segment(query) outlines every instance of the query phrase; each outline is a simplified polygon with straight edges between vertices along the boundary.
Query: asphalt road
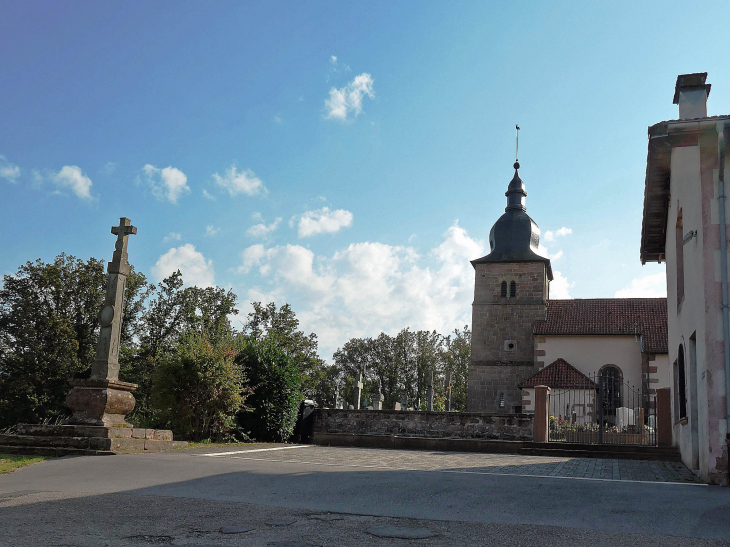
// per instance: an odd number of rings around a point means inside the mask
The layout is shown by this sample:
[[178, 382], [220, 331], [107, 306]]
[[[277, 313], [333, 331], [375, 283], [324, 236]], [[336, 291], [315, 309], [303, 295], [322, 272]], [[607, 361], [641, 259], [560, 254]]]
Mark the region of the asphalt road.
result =
[[[542, 545], [554, 544], [544, 538], [563, 538], [555, 545], [605, 544], [659, 545], [686, 544], [716, 545], [716, 541], [691, 543], [680, 538], [730, 540], [730, 489], [693, 484], [599, 480], [506, 473], [472, 464], [485, 455], [341, 448], [304, 447], [210, 456], [190, 451], [106, 457], [81, 457], [52, 460], [0, 477], [0, 547], [3, 543], [3, 519], [10, 524], [4, 535], [21, 545], [22, 530], [42, 511], [48, 528], [38, 527], [36, 541], [46, 534], [52, 537], [53, 520], [48, 521], [48, 503], [52, 503], [59, 519], [76, 504], [86, 503], [90, 520], [95, 506], [106, 521], [113, 520], [113, 507], [126, 507], [126, 519], [134, 518], [134, 507], [169, 507], [171, 516], [177, 504], [206, 502], [206, 508], [219, 503], [221, 514], [238, 504], [250, 519], [291, 516], [312, 529], [300, 529], [294, 537], [320, 537], [318, 545], [343, 544], [329, 539], [315, 515], [326, 513], [353, 515], [342, 522], [352, 524], [351, 518], [391, 519], [441, 530], [441, 540], [417, 540], [429, 545], [457, 543], [479, 529], [481, 535], [466, 544], [527, 545], [539, 538]], [[378, 545], [374, 537], [364, 541], [354, 532], [347, 545]], [[209, 532], [224, 524], [208, 510]], [[119, 539], [121, 532], [110, 529], [104, 544], [117, 545], [112, 539]], [[84, 545], [88, 539], [88, 523], [83, 536], [66, 545]], [[184, 545], [185, 537], [169, 533], [170, 542]], [[229, 536], [220, 536], [221, 545], [258, 543], [231, 543]], [[345, 527], [333, 537], [350, 537]], [[509, 543], [508, 539], [525, 538], [525, 543]]]

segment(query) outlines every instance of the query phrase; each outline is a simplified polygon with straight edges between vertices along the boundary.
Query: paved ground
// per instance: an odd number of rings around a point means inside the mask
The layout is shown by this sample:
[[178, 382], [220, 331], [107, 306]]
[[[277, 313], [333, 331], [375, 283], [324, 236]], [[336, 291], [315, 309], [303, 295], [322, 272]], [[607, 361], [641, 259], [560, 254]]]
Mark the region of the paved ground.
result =
[[[107, 457], [66, 458], [47, 461], [0, 478], [0, 547], [55, 546], [225, 545], [294, 546], [476, 545], [495, 546], [590, 546], [730, 545], [730, 489], [683, 482], [687, 472], [676, 466], [643, 462], [618, 461], [618, 480], [614, 480], [614, 461], [604, 468], [613, 478], [600, 480], [578, 477], [589, 473], [591, 464], [581, 459], [342, 448], [307, 447], [268, 451], [255, 446], [247, 452], [207, 456], [200, 452], [222, 452], [218, 449]], [[402, 534], [433, 537], [418, 539], [384, 537]], [[238, 526], [238, 533], [221, 534], [225, 526]], [[596, 461], [591, 476], [604, 465]], [[632, 475], [647, 481], [628, 481]]]
[[682, 462], [611, 459], [531, 456], [505, 454], [490, 454], [434, 452], [356, 448], [307, 446], [299, 448], [276, 450], [266, 449], [261, 452], [235, 453], [241, 449], [229, 448], [209, 453], [207, 457], [224, 457], [238, 459], [255, 459], [285, 463], [304, 463], [309, 465], [348, 466], [363, 468], [433, 471], [461, 473], [518, 475], [536, 477], [550, 477], [619, 480], [694, 483], [699, 481]]

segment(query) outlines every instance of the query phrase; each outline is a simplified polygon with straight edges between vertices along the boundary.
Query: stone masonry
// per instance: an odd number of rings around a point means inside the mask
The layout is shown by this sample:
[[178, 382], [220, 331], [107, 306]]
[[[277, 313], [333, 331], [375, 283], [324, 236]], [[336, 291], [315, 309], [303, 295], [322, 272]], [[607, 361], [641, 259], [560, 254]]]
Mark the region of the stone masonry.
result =
[[346, 434], [395, 435], [413, 437], [532, 441], [533, 436], [533, 418], [532, 414], [492, 415], [463, 412], [378, 411], [332, 409], [316, 409], [314, 420], [314, 433]]
[[[475, 294], [472, 319], [472, 353], [468, 376], [467, 409], [471, 412], [519, 412], [523, 400], [518, 385], [537, 371], [535, 360], [533, 329], [536, 320], [545, 320], [547, 307], [548, 287], [548, 274], [545, 262], [494, 262], [475, 264]], [[510, 284], [514, 281], [516, 285], [516, 295], [510, 298]], [[507, 283], [507, 296], [502, 296], [502, 281]]]

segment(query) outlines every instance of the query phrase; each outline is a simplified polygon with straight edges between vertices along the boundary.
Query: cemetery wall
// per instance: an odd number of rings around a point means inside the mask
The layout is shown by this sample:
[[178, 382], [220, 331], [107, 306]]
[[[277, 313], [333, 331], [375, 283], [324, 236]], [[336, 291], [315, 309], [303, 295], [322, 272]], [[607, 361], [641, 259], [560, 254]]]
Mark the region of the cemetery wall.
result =
[[393, 435], [413, 437], [532, 441], [533, 437], [533, 414], [490, 414], [455, 412], [430, 412], [386, 410], [380, 411], [333, 409], [316, 409], [314, 419], [314, 434], [352, 434]]

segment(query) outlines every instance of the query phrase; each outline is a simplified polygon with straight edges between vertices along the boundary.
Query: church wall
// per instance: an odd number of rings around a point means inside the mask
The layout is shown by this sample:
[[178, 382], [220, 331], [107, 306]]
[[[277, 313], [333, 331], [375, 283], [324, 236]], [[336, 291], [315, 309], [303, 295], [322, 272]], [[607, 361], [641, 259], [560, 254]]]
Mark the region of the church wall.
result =
[[635, 336], [587, 336], [567, 336], [545, 335], [537, 338], [535, 346], [537, 353], [543, 363], [540, 368], [549, 364], [561, 357], [584, 374], [589, 376], [597, 374], [604, 365], [611, 364], [615, 365], [621, 370], [624, 381], [640, 389], [642, 380], [642, 360], [641, 345]]
[[[475, 265], [475, 294], [472, 319], [472, 361], [469, 368], [467, 407], [470, 412], [513, 412], [522, 405], [522, 395], [518, 385], [536, 372], [534, 360], [533, 326], [537, 319], [544, 319], [546, 311], [547, 277], [545, 264], [541, 262], [526, 262], [522, 263], [484, 263]], [[516, 281], [517, 293], [515, 298], [501, 297], [501, 285], [503, 281], [507, 282]]]

